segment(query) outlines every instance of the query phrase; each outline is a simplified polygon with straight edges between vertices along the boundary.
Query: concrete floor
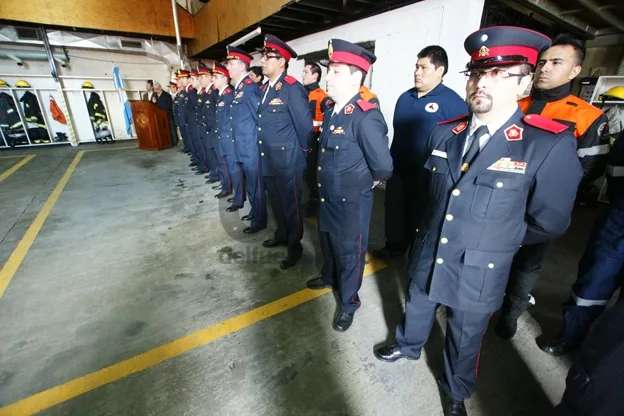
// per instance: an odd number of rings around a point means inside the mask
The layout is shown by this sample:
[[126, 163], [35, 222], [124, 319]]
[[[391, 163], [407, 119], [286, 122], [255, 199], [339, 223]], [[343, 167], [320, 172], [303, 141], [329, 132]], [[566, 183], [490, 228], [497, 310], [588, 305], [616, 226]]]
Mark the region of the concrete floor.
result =
[[[262, 248], [260, 242], [271, 236], [273, 228], [251, 236], [241, 233], [246, 224], [239, 219], [248, 209], [226, 214], [227, 203], [213, 198], [215, 192], [188, 168], [188, 157], [176, 151], [146, 152], [135, 149], [86, 152], [0, 302], [0, 408], [41, 392], [304, 289], [306, 280], [319, 274], [322, 259], [314, 226], [306, 223], [304, 259], [295, 269], [283, 273], [277, 266], [285, 250]], [[375, 360], [372, 348], [392, 337], [403, 308], [405, 281], [405, 261], [397, 260], [365, 279], [360, 293], [363, 304], [350, 331], [341, 335], [330, 328], [337, 302], [330, 293], [149, 368], [43, 410], [43, 415], [306, 415], [374, 416], [442, 415], [435, 378], [441, 371], [444, 316], [442, 307], [422, 360], [387, 364]], [[557, 359], [540, 352], [534, 340], [543, 332], [552, 334], [557, 331], [562, 301], [566, 298], [596, 210], [577, 210], [570, 232], [553, 246], [545, 266], [544, 275], [534, 293], [538, 305], [522, 317], [518, 334], [510, 343], [496, 338], [491, 327], [485, 337], [476, 392], [467, 403], [469, 415], [547, 415], [561, 397], [570, 359]], [[133, 146], [135, 142], [119, 142], [113, 145], [90, 145], [18, 150], [38, 156], [0, 184], [0, 265], [7, 260], [78, 151]], [[383, 190], [377, 192], [369, 249], [383, 245]], [[19, 159], [0, 159], [1, 173]], [[0, 157], [19, 152], [1, 151]]]

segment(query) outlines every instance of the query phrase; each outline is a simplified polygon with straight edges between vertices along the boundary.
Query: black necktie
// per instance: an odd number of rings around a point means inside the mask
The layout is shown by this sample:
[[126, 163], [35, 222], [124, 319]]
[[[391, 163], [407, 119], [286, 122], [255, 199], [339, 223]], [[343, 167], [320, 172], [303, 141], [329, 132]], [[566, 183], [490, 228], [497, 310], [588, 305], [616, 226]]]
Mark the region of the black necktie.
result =
[[487, 126], [483, 125], [478, 127], [473, 136], [472, 142], [468, 150], [464, 156], [462, 161], [463, 161], [461, 169], [462, 173], [466, 172], [472, 162], [478, 154], [480, 150], [480, 138], [485, 135], [489, 133]]

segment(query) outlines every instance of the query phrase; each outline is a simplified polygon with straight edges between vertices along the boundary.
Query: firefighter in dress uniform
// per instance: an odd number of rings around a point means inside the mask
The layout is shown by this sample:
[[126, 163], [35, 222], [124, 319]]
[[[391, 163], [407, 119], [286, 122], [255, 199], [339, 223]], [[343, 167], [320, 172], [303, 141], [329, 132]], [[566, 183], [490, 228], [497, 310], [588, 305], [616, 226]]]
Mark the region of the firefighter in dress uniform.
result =
[[242, 206], [244, 203], [244, 189], [243, 184], [244, 180], [242, 167], [237, 161], [235, 144], [233, 140], [231, 113], [231, 105], [234, 97], [233, 90], [229, 85], [230, 81], [229, 73], [225, 65], [215, 62], [213, 65], [213, 84], [217, 90], [218, 94], [216, 102], [216, 116], [217, 124], [215, 130], [219, 144], [219, 155], [222, 160], [222, 164], [225, 168], [226, 183], [221, 187], [221, 193], [215, 197], [222, 198], [222, 193], [229, 195], [233, 192], [234, 194], [232, 202], [236, 205]]
[[[248, 74], [252, 56], [239, 48], [227, 46], [227, 68], [233, 81], [234, 91], [234, 98], [231, 105], [231, 114], [233, 133], [233, 141], [236, 147], [236, 158], [244, 172], [246, 193], [251, 206], [251, 212], [241, 218], [246, 221], [251, 221], [250, 225], [243, 230], [244, 233], [255, 233], [267, 227], [266, 201], [258, 145], [258, 107], [260, 99], [260, 90], [257, 84], [250, 78]], [[232, 204], [226, 211], [234, 212], [244, 207], [240, 202], [233, 199]]]
[[213, 189], [219, 189], [222, 183], [221, 178], [224, 173], [224, 168], [219, 164], [218, 149], [218, 140], [214, 131], [216, 126], [216, 119], [215, 106], [218, 93], [212, 85], [212, 69], [202, 64], [198, 68], [198, 72], [201, 89], [199, 93], [198, 106], [198, 117], [199, 129], [202, 146], [206, 154], [206, 160], [209, 172], [206, 176], [206, 183], [214, 183], [216, 177], [221, 183], [213, 186]]
[[[519, 100], [520, 108], [527, 114], [538, 114], [569, 126], [577, 139], [577, 151], [584, 173], [577, 194], [577, 201], [583, 203], [587, 202], [594, 186], [592, 182], [602, 176], [605, 167], [606, 155], [609, 149], [607, 136], [608, 120], [602, 111], [570, 93], [572, 80], [580, 73], [586, 49], [580, 41], [564, 33], [556, 37], [551, 47], [542, 53], [537, 65], [533, 90], [530, 96]], [[512, 338], [517, 330], [517, 321], [521, 314], [530, 306], [532, 298], [530, 293], [541, 273], [543, 259], [553, 241], [547, 241], [539, 244], [522, 246], [515, 258], [512, 267], [501, 314], [495, 328], [497, 335], [505, 339]]]
[[287, 257], [279, 264], [282, 270], [292, 267], [300, 260], [303, 250], [301, 243], [303, 235], [303, 214], [300, 207], [302, 191], [302, 179], [306, 164], [306, 160], [313, 138], [313, 120], [306, 90], [295, 78], [286, 74], [289, 60], [298, 56], [285, 42], [272, 35], [265, 35], [262, 59], [263, 74], [269, 78], [261, 93], [261, 100], [258, 109], [258, 143], [265, 185], [270, 203], [277, 225], [273, 238], [263, 242], [264, 247], [276, 247], [282, 245], [288, 246]]
[[194, 142], [191, 138], [187, 120], [188, 114], [187, 104], [189, 100], [189, 91], [193, 90], [190, 77], [190, 71], [181, 69], [179, 75], [181, 83], [181, 87], [179, 105], [179, 112], [180, 122], [179, 124], [184, 143], [184, 149], [186, 149], [191, 161], [190, 167], [194, 167], [198, 165], [194, 160], [195, 150], [195, 146]]
[[[197, 70], [191, 70], [190, 75], [190, 80], [192, 88], [189, 91], [188, 99], [185, 104], [185, 112], [187, 124], [187, 129], [195, 150], [193, 161], [195, 165], [191, 164], [192, 170], [195, 171], [195, 175], [200, 175], [211, 172], [208, 162], [208, 154], [203, 142], [200, 130], [200, 114], [202, 101], [200, 95], [201, 83], [200, 85], [199, 74]], [[215, 183], [218, 179], [214, 179]]]
[[309, 191], [309, 199], [306, 210], [305, 217], [317, 217], [319, 201], [316, 175], [317, 171], [318, 149], [318, 140], [323, 118], [323, 113], [327, 110], [328, 106], [331, 101], [327, 94], [319, 85], [322, 73], [320, 66], [314, 62], [310, 62], [305, 65], [302, 77], [302, 82], [308, 92], [309, 103], [313, 116], [313, 123], [315, 135], [311, 145], [310, 153], [307, 159], [308, 166], [304, 172], [304, 179]]
[[557, 339], [539, 346], [546, 352], [552, 355], [559, 356], [579, 347], [596, 319], [603, 313], [612, 296], [624, 284], [624, 132], [621, 132], [607, 155], [606, 168], [608, 207], [596, 220], [584, 253], [579, 263], [577, 280], [572, 287], [570, 297], [564, 304], [562, 327]]
[[172, 97], [172, 106], [173, 122], [173, 126], [171, 126], [172, 136], [172, 143], [173, 147], [176, 147], [179, 140], [178, 131], [178, 113], [177, 115], [178, 107], [179, 93], [177, 81], [177, 72], [175, 75], [176, 82], [169, 82], [169, 90]]
[[190, 146], [188, 142], [184, 112], [184, 108], [185, 98], [187, 94], [186, 88], [188, 84], [188, 80], [189, 72], [185, 70], [179, 70], [176, 74], [176, 83], [178, 87], [177, 97], [177, 104], [173, 107], [176, 115], [176, 124], [178, 127], [183, 144], [181, 152], [190, 155]]
[[536, 65], [539, 51], [550, 45], [550, 39], [537, 32], [515, 27], [493, 27], [479, 30], [469, 36], [463, 44], [471, 59], [466, 72], [468, 77], [466, 95], [470, 113], [456, 120], [449, 120], [434, 129], [429, 138], [420, 175], [423, 210], [410, 255], [408, 270], [410, 283], [404, 319], [396, 328], [396, 342], [376, 349], [375, 357], [390, 363], [402, 358], [419, 359], [432, 327], [437, 306], [446, 305], [447, 326], [444, 350], [444, 373], [439, 381], [443, 396], [443, 415], [467, 415], [463, 400], [471, 396], [477, 376], [481, 342], [491, 316], [501, 305], [513, 258], [521, 245], [539, 243], [562, 235], [568, 227], [582, 169], [577, 157], [575, 138], [566, 126], [537, 115], [524, 115], [515, 99], [529, 86], [531, 69]]
[[393, 168], [385, 120], [378, 107], [360, 97], [359, 89], [372, 64], [376, 61], [375, 55], [360, 46], [338, 39], [331, 39], [328, 48], [329, 64], [327, 78], [327, 90], [334, 103], [324, 114], [319, 145], [320, 149], [317, 172], [320, 201], [318, 230], [324, 261], [320, 277], [308, 281], [307, 286], [311, 289], [336, 288], [339, 294], [340, 309], [332, 324], [335, 330], [341, 332], [348, 330], [352, 323], [356, 311], [361, 305], [358, 293], [362, 283], [373, 202], [373, 188], [376, 183], [387, 180], [391, 177]]

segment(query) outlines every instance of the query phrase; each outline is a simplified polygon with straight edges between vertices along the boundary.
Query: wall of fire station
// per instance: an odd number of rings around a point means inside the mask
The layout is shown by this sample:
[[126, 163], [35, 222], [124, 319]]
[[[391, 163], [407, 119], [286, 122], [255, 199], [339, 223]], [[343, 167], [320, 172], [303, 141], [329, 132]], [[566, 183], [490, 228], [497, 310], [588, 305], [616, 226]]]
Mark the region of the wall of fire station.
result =
[[[479, 28], [484, 4], [484, 0], [438, 0], [419, 2], [408, 6], [288, 42], [299, 55], [303, 55], [327, 49], [327, 41], [332, 38], [339, 38], [354, 42], [375, 41], [374, 53], [378, 58], [365, 82], [379, 97], [381, 108], [389, 128], [389, 138], [392, 139], [392, 122], [395, 104], [400, 94], [413, 86], [413, 74], [418, 52], [427, 45], [439, 45], [445, 48], [449, 58], [449, 70], [444, 79], [444, 84], [455, 90], [461, 97], [465, 96], [465, 76], [459, 72], [464, 70], [469, 58], [463, 47], [463, 42], [468, 35]], [[304, 65], [304, 60], [293, 61], [289, 65], [289, 74], [300, 80]], [[260, 60], [256, 57], [251, 65], [260, 65]], [[325, 88], [324, 69], [321, 87]]]
[[[57, 64], [58, 73], [62, 76], [62, 83], [66, 91], [67, 102], [78, 142], [95, 142], [95, 135], [87, 108], [87, 102], [92, 90], [81, 90], [82, 83], [89, 80], [108, 108], [109, 126], [117, 140], [128, 138], [124, 118], [123, 107], [113, 82], [113, 66], [119, 66], [120, 70], [129, 99], [141, 99], [139, 91], [145, 91], [145, 80], [150, 79], [160, 82], [166, 90], [172, 75], [167, 64], [143, 55], [73, 49], [69, 49], [70, 63], [65, 69]], [[52, 119], [49, 107], [49, 97], [53, 96], [60, 107], [61, 102], [55, 83], [50, 75], [50, 67], [47, 60], [24, 60], [24, 66], [17, 66], [15, 62], [9, 59], [0, 59], [0, 77], [14, 88], [18, 80], [22, 79], [28, 82], [36, 91], [47, 121], [50, 125], [53, 137], [59, 132], [68, 133], [68, 127]], [[18, 100], [24, 93], [18, 89], [16, 93]], [[23, 49], [40, 51], [41, 49]], [[133, 128], [132, 135], [136, 136]]]

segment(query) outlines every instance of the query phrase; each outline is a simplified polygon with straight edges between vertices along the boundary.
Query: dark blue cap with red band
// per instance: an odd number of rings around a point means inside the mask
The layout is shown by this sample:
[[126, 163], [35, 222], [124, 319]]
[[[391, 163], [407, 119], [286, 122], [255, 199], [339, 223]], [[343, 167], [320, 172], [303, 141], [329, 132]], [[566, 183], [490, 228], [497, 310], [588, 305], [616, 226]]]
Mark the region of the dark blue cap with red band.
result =
[[284, 42], [275, 36], [270, 34], [266, 34], [264, 41], [264, 52], [271, 51], [276, 52], [288, 61], [292, 58], [297, 58], [297, 53], [289, 46]]
[[229, 60], [238, 59], [243, 61], [249, 64], [251, 63], [253, 58], [250, 54], [239, 48], [230, 46], [225, 47], [227, 51], [227, 55], [226, 59]]
[[339, 39], [330, 39], [328, 46], [328, 53], [329, 63], [342, 63], [356, 66], [367, 73], [369, 71], [370, 67], [377, 59], [375, 55], [366, 49], [358, 45]]
[[468, 36], [464, 43], [465, 50], [472, 57], [466, 69], [482, 68], [503, 65], [529, 64], [535, 66], [541, 52], [550, 46], [552, 42], [550, 38], [538, 32], [523, 28], [508, 26], [498, 26], [480, 29]]

